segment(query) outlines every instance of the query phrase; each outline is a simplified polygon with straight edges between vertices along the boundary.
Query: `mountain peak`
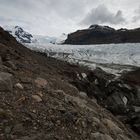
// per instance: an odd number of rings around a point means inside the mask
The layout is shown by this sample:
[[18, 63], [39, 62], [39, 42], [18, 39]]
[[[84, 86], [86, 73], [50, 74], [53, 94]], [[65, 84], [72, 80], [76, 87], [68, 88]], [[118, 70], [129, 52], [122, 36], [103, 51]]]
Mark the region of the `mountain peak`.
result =
[[89, 29], [97, 31], [115, 31], [115, 29], [108, 26], [104, 26], [96, 24], [95, 25], [91, 25], [89, 28]]
[[5, 30], [7, 31], [16, 38], [17, 41], [21, 43], [30, 43], [34, 40], [33, 35], [25, 31], [22, 27], [18, 26], [5, 26]]

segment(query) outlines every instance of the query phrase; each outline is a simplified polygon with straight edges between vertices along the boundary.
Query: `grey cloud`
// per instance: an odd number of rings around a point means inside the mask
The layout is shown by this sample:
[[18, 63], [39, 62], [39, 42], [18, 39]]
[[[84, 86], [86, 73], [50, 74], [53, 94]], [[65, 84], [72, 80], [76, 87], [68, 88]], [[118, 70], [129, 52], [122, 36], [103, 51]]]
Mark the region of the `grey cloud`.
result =
[[125, 18], [124, 18], [121, 10], [118, 10], [115, 14], [109, 11], [109, 9], [104, 5], [100, 5], [96, 8], [93, 8], [89, 14], [88, 12], [88, 15], [84, 18], [85, 19], [81, 21], [83, 22], [79, 22], [84, 25], [97, 24], [109, 23], [110, 24], [118, 24], [123, 23], [125, 22]]
[[[0, 0], [0, 26], [3, 25], [18, 25], [29, 29], [29, 32], [36, 34], [49, 35], [58, 35], [64, 32], [68, 33], [74, 31], [79, 28], [80, 30], [82, 26], [79, 23], [81, 20], [84, 25], [97, 23], [96, 24], [102, 23], [113, 24], [115, 25], [113, 26], [119, 26], [123, 25], [118, 23], [124, 23], [125, 20], [120, 9], [118, 12], [116, 9], [116, 7], [123, 10], [124, 13], [126, 18], [130, 19], [129, 13], [133, 17], [133, 13], [132, 10], [126, 10], [129, 9], [127, 8], [132, 9], [131, 7], [135, 7], [139, 4], [139, 0], [132, 0], [134, 1], [128, 0], [94, 0]], [[113, 10], [117, 11], [114, 15]], [[92, 8], [91, 12], [88, 11]], [[106, 6], [102, 5], [100, 4], [105, 4]], [[83, 18], [85, 16], [84, 20], [82, 20]], [[105, 7], [107, 6], [108, 8]]]
[[133, 12], [135, 12], [135, 16], [133, 16], [132, 22], [138, 22], [140, 19], [140, 6]]

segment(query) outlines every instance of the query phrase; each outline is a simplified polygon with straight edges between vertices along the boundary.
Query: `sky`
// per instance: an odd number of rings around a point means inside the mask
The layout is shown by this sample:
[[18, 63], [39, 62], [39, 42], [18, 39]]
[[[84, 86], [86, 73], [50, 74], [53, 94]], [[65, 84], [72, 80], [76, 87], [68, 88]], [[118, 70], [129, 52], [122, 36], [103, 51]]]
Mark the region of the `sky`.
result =
[[135, 28], [140, 27], [140, 0], [0, 0], [0, 26], [6, 26], [4, 25], [12, 26], [16, 26], [16, 25], [20, 26], [27, 31], [33, 34], [41, 35], [54, 36], [58, 36], [64, 33], [70, 33], [80, 29], [88, 28], [90, 25], [94, 24], [107, 25], [116, 28]]

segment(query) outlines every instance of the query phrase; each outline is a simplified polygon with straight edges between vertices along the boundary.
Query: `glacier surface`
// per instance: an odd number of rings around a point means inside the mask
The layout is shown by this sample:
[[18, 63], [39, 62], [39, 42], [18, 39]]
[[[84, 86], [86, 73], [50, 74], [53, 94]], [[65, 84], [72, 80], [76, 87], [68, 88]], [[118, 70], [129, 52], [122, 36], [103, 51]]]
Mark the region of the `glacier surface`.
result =
[[113, 73], [116, 69], [116, 72], [121, 71], [126, 69], [130, 69], [132, 67], [139, 67], [140, 65], [140, 43], [136, 43], [118, 44], [112, 44], [92, 45], [52, 45], [48, 44], [40, 45], [35, 44], [31, 43], [33, 44], [27, 44], [26, 46], [31, 49], [38, 51], [44, 52], [49, 56], [59, 59], [67, 61], [72, 63], [76, 63], [87, 66], [91, 68], [93, 68], [97, 65], [101, 67], [106, 71], [110, 69], [110, 72], [113, 68]]

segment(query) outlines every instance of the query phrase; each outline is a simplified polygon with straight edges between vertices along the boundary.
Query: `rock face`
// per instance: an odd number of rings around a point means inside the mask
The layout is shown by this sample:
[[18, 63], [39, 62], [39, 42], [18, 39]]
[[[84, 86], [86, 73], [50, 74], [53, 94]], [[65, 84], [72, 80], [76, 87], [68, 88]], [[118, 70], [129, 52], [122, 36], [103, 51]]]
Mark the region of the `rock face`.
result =
[[101, 44], [118, 43], [136, 43], [140, 42], [139, 35], [140, 37], [140, 28], [135, 29], [131, 30], [123, 29], [116, 30], [110, 27], [106, 26], [95, 25], [91, 25], [88, 29], [80, 30], [77, 31], [68, 35], [68, 37], [65, 41], [64, 44], [74, 44], [79, 45], [96, 44]]
[[[119, 91], [118, 82], [115, 80], [112, 84], [112, 81], [108, 81], [114, 79], [114, 75], [107, 74], [99, 68], [95, 71], [90, 71], [85, 68], [68, 64], [68, 63], [57, 60], [29, 50], [22, 45], [18, 43], [15, 39], [2, 29], [0, 29], [0, 55], [2, 59], [2, 66], [7, 68], [11, 72], [9, 73], [4, 69], [1, 70], [0, 75], [0, 139], [5, 140], [93, 140], [130, 140], [139, 140], [140, 137], [122, 123], [112, 113], [105, 109], [107, 98]], [[139, 132], [139, 117], [133, 111], [134, 115], [129, 114], [132, 126]], [[124, 106], [130, 105], [129, 98], [131, 92], [126, 92], [129, 96], [127, 97], [121, 89], [121, 93], [127, 98], [121, 98], [124, 102]], [[115, 105], [118, 99], [122, 103], [120, 100], [121, 97], [119, 93], [115, 103], [111, 101], [111, 104]], [[125, 85], [122, 89], [126, 88], [131, 91], [132, 86]], [[135, 104], [135, 111], [139, 111], [138, 105]], [[7, 61], [13, 62], [7, 65]], [[96, 96], [97, 102], [94, 100]], [[17, 68], [15, 69], [12, 64]], [[102, 108], [99, 103], [103, 106]], [[87, 92], [88, 98], [86, 95]]]

